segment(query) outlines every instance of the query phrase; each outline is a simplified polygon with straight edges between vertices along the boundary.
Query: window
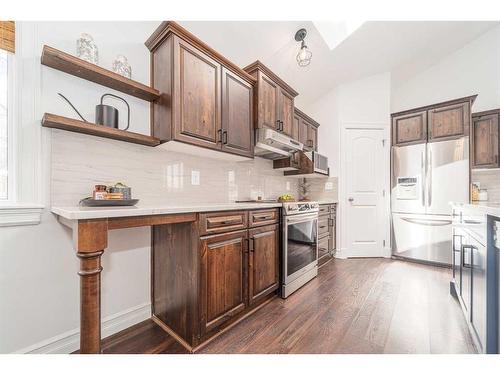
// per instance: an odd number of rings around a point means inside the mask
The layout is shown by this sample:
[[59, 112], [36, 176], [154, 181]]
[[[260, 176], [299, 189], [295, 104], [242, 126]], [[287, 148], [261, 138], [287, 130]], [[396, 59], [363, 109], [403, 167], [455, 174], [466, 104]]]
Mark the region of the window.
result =
[[12, 147], [9, 147], [13, 137], [11, 124], [13, 115], [12, 107], [12, 84], [11, 86], [12, 76], [11, 72], [13, 60], [11, 54], [3, 50], [0, 50], [0, 200], [5, 201], [13, 199], [13, 188]]
[[[40, 223], [43, 206], [40, 202], [40, 191], [38, 185], [41, 154], [39, 115], [36, 107], [39, 94], [40, 81], [39, 66], [40, 57], [33, 47], [36, 40], [36, 24], [32, 22], [15, 23], [11, 21], [0, 21], [0, 227], [24, 225], [32, 225]], [[20, 108], [21, 102], [25, 104], [24, 111]], [[28, 76], [24, 77], [19, 72], [26, 72]], [[22, 133], [16, 130], [23, 128]], [[25, 184], [20, 183], [21, 178]]]

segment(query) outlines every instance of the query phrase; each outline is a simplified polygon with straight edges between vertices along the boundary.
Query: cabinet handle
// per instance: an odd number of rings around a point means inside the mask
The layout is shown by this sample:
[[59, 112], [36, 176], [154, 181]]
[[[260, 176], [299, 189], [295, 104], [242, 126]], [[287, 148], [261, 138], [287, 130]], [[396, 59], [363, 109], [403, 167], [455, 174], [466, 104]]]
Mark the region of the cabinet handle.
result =
[[281, 125], [281, 131], [284, 131], [284, 123], [281, 119], [280, 121]]
[[277, 124], [277, 130], [280, 131], [281, 131], [280, 120], [276, 120]]
[[224, 225], [239, 224], [242, 222], [239, 220], [228, 220], [226, 221], [222, 221], [221, 224]]
[[254, 219], [257, 220], [268, 220], [273, 218], [273, 215], [262, 215], [260, 216], [254, 216]]
[[498, 161], [498, 155], [495, 155], [495, 162], [497, 165]]
[[220, 129], [216, 132], [218, 132], [218, 139], [217, 143], [222, 143], [222, 129]]
[[249, 240], [249, 248], [251, 249], [249, 249], [251, 253], [254, 253], [254, 239], [252, 236]]
[[[462, 245], [462, 267], [467, 268], [472, 268], [472, 251], [473, 251], [475, 247], [471, 245]], [[471, 263], [466, 263], [465, 258], [465, 249], [469, 249], [471, 251], [470, 260], [471, 258]]]
[[225, 146], [228, 142], [227, 131], [224, 131], [223, 134], [223, 140], [222, 142]]
[[333, 228], [334, 224], [334, 219], [333, 218], [329, 218], [329, 226], [332, 226]]

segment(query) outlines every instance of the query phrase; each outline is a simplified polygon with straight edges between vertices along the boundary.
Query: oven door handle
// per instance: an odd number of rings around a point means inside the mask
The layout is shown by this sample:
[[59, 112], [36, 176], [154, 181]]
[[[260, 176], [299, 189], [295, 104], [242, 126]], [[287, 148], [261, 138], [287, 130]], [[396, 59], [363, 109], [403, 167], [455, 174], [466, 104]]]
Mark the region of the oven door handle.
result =
[[312, 221], [310, 220], [318, 219], [318, 216], [316, 212], [315, 214], [301, 215], [297, 215], [294, 217], [286, 217], [286, 223], [289, 224], [295, 224], [303, 222]]

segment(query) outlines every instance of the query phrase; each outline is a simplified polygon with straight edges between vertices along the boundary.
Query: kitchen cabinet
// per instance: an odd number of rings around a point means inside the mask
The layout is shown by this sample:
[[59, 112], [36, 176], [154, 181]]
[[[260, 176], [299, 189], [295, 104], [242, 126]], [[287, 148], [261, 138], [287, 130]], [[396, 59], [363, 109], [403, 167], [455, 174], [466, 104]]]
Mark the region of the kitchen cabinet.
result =
[[307, 115], [303, 112], [297, 108], [295, 108], [295, 116], [298, 117], [298, 139], [296, 139], [304, 145], [305, 151], [318, 151], [318, 128], [320, 124]]
[[152, 103], [151, 114], [152, 134], [159, 139], [161, 143], [187, 144], [245, 157], [253, 158], [253, 87], [255, 79], [176, 23], [170, 21], [162, 23], [146, 42], [151, 54], [151, 78], [152, 86], [161, 92], [160, 98]]
[[174, 62], [173, 67], [175, 95], [172, 96], [174, 125], [174, 138], [177, 140], [210, 148], [220, 148], [218, 136], [218, 132], [221, 127], [221, 98], [220, 94], [221, 76], [221, 65], [207, 55], [198, 50], [180, 38], [174, 36], [173, 43]]
[[469, 135], [470, 131], [471, 117], [471, 107], [477, 95], [475, 95], [430, 105], [391, 114], [392, 132], [392, 144], [398, 146], [402, 146], [421, 143], [454, 139]]
[[201, 239], [200, 249], [201, 253], [201, 313], [202, 333], [205, 334], [222, 324], [245, 309], [248, 300], [246, 283], [247, 275], [248, 250], [246, 240], [248, 235], [247, 230], [216, 235]]
[[255, 304], [261, 297], [278, 288], [279, 278], [279, 226], [275, 224], [276, 225], [266, 226], [249, 230], [249, 276], [248, 280], [249, 300], [250, 305]]
[[194, 351], [207, 340], [218, 334], [253, 311], [276, 294], [279, 286], [280, 214], [279, 208], [207, 212], [196, 214], [195, 226], [184, 224], [154, 226], [152, 230], [152, 283], [153, 319], [173, 337], [189, 349]]
[[393, 143], [397, 145], [406, 145], [424, 142], [427, 140], [427, 111], [418, 111], [418, 112], [396, 116], [392, 117], [392, 133]]
[[447, 105], [439, 106], [428, 111], [428, 137], [429, 141], [441, 141], [447, 139], [451, 139], [469, 134], [469, 128], [471, 120], [470, 101]]
[[254, 139], [252, 106], [253, 100], [253, 86], [235, 74], [223, 67], [222, 72], [222, 150], [233, 153], [251, 157], [253, 155]]
[[481, 347], [480, 352], [485, 351], [486, 339], [486, 300], [487, 296], [486, 283], [486, 246], [471, 236], [470, 239], [471, 263], [471, 272], [472, 276], [471, 287], [471, 324], [478, 338], [479, 343]]
[[499, 168], [499, 160], [498, 156], [499, 152], [499, 130], [498, 132], [500, 110], [493, 110], [473, 114], [472, 117], [471, 136], [470, 140], [471, 144], [471, 168]]
[[320, 267], [327, 263], [334, 256], [335, 250], [335, 232], [336, 204], [322, 204], [319, 206], [318, 221], [318, 263]]
[[498, 353], [498, 348], [496, 338], [498, 301], [497, 266], [494, 261], [496, 258], [494, 253], [495, 248], [487, 242], [495, 238], [495, 234], [487, 234], [487, 221], [485, 213], [470, 207], [457, 206], [453, 206], [453, 279], [451, 285], [451, 292], [458, 298], [475, 344], [480, 353]]
[[294, 98], [299, 94], [272, 71], [259, 61], [257, 61], [242, 69], [247, 73], [254, 77], [257, 83], [254, 92], [254, 123], [256, 129], [266, 127], [283, 133], [291, 137], [293, 133], [294, 119]]

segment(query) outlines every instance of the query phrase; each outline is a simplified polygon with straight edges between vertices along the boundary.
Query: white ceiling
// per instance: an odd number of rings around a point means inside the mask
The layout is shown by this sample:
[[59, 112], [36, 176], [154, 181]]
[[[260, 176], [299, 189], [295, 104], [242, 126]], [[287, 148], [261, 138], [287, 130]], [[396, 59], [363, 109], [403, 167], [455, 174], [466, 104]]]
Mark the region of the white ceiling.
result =
[[[180, 23], [212, 47], [237, 64], [243, 67], [256, 60], [260, 60], [298, 91], [301, 97], [296, 99], [300, 106], [313, 101], [339, 84], [375, 74], [391, 71], [403, 65], [411, 66], [411, 73], [416, 73], [466, 44], [500, 23], [496, 22], [464, 21], [378, 21], [366, 22], [338, 46], [331, 51], [311, 21], [190, 21]], [[307, 44], [313, 54], [311, 64], [305, 68], [298, 67], [295, 58], [300, 46], [294, 39], [295, 31], [304, 26], [308, 31]]]

